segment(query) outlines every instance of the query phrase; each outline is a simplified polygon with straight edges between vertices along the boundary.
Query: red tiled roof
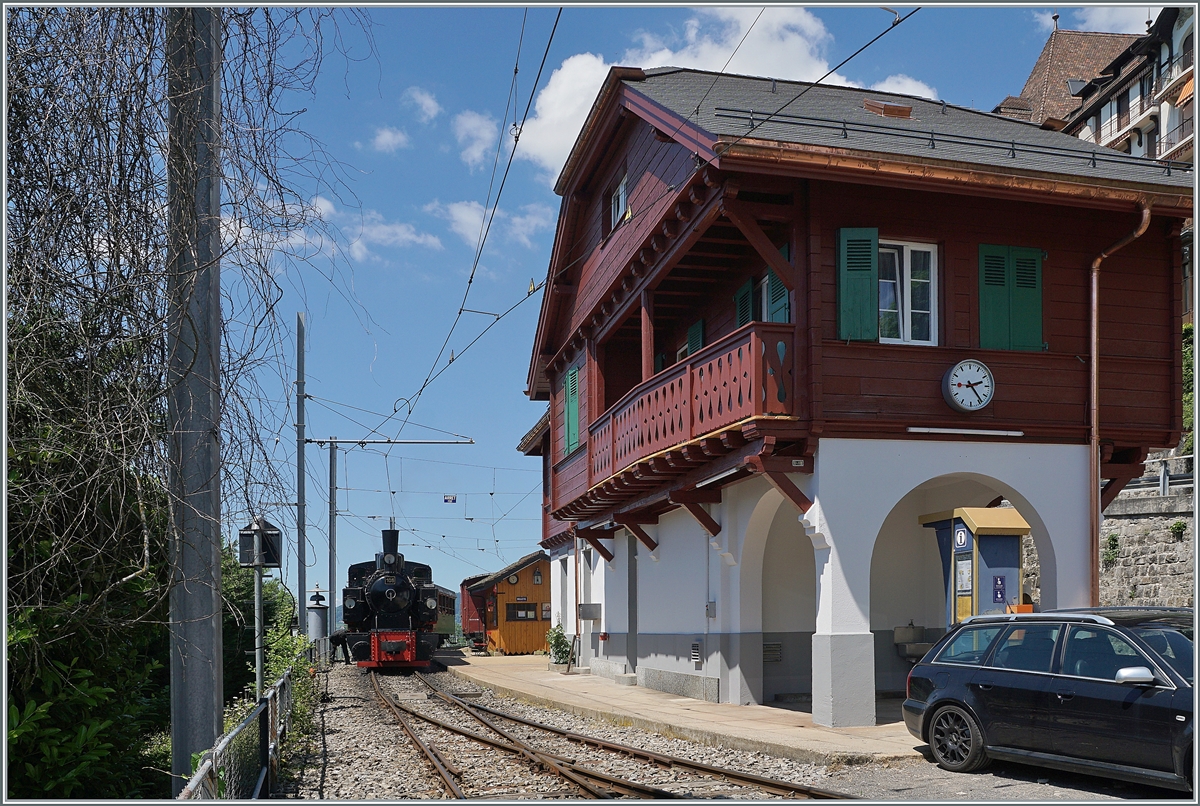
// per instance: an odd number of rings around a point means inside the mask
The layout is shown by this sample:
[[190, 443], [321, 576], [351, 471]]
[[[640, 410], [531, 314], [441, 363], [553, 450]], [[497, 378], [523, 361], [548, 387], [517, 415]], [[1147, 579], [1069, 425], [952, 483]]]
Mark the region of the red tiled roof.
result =
[[1024, 111], [1012, 103], [1013, 95], [1006, 99], [994, 111], [1040, 124], [1048, 118], [1066, 119], [1082, 102], [1071, 95], [1067, 83], [1068, 79], [1092, 80], [1123, 51], [1141, 37], [1136, 34], [1125, 34], [1056, 30], [1051, 33], [1020, 94], [1020, 98], [1028, 102], [1031, 112], [1027, 118]]

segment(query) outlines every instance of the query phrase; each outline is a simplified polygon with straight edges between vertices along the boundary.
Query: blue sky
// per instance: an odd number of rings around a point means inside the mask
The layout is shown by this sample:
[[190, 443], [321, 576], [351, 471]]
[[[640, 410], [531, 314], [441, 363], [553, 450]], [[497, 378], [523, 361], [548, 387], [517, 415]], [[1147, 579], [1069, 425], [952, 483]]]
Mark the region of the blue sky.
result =
[[[540, 508], [540, 459], [521, 456], [514, 447], [545, 409], [523, 395], [541, 291], [531, 296], [464, 353], [464, 349], [495, 316], [465, 312], [436, 367], [442, 370], [452, 349], [456, 358], [420, 397], [402, 434], [392, 412], [421, 388], [461, 304], [482, 222], [513, 146], [508, 131], [526, 107], [557, 8], [488, 7], [484, 8], [372, 8], [377, 58], [354, 61], [329, 58], [314, 94], [295, 101], [307, 111], [297, 119], [347, 168], [351, 193], [337, 196], [314, 186], [310, 202], [342, 241], [343, 291], [336, 291], [320, 276], [322, 257], [282, 278], [287, 292], [278, 309], [290, 328], [297, 310], [308, 313], [308, 436], [451, 438], [413, 423], [473, 437], [475, 445], [339, 450], [338, 586], [348, 564], [372, 557], [389, 517], [396, 516], [406, 557], [433, 566], [435, 582], [456, 589], [465, 576], [495, 570], [538, 548]], [[893, 15], [876, 7], [819, 8], [691, 7], [565, 8], [466, 303], [468, 309], [499, 314], [520, 301], [546, 274], [559, 202], [551, 187], [609, 65], [688, 66], [760, 75], [813, 81], [892, 23]], [[1021, 89], [1053, 25], [1048, 7], [926, 7], [838, 71], [828, 81], [919, 94], [985, 110]], [[308, 583], [327, 587], [328, 449], [308, 446]], [[1061, 29], [1143, 32], [1148, 11], [1143, 7], [1059, 8]], [[290, 386], [276, 382], [273, 391], [286, 428], [273, 455], [286, 479], [295, 468]], [[294, 513], [280, 508], [266, 515], [293, 535]], [[509, 96], [524, 18], [515, 100]], [[291, 547], [285, 576], [294, 587], [296, 550]], [[350, 52], [365, 57], [365, 44], [349, 37]]]

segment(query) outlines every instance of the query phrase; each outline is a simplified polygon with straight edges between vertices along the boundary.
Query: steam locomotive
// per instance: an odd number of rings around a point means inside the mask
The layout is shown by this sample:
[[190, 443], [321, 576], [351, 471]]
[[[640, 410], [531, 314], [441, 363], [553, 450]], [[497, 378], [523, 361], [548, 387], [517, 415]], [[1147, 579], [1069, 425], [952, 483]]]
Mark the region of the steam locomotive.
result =
[[431, 566], [406, 560], [398, 551], [399, 530], [385, 528], [382, 532], [383, 552], [375, 554], [375, 560], [349, 565], [347, 585], [342, 592], [342, 614], [347, 630], [347, 648], [359, 667], [369, 668], [423, 669], [428, 667], [441, 638], [436, 631], [439, 614], [439, 588], [433, 584]]

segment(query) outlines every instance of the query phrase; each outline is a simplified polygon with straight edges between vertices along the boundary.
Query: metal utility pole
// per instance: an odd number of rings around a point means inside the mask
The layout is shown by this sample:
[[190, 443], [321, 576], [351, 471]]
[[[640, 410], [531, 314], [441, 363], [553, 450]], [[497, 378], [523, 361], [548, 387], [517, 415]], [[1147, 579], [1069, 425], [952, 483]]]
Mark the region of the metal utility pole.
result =
[[222, 731], [223, 684], [222, 679], [219, 413], [220, 409], [220, 132], [221, 10], [175, 7], [167, 9], [168, 155], [168, 360], [169, 486], [172, 502], [170, 621], [171, 642], [170, 675], [173, 792], [179, 794], [191, 774], [191, 755], [211, 748]]
[[265, 657], [263, 597], [263, 548], [262, 544], [263, 530], [258, 522], [254, 531], [254, 600], [255, 610], [255, 680], [256, 700], [261, 699], [263, 694]]
[[297, 450], [296, 469], [297, 507], [297, 549], [298, 579], [296, 600], [298, 632], [301, 637], [308, 637], [308, 627], [305, 609], [306, 599], [306, 550], [305, 429], [305, 366], [304, 362], [305, 344], [305, 313], [297, 312], [297, 358], [296, 402], [297, 416], [296, 428]]
[[336, 473], [336, 446], [340, 443], [357, 445], [380, 444], [392, 445], [409, 444], [430, 444], [451, 445], [474, 444], [474, 439], [456, 440], [400, 440], [378, 439], [339, 439], [332, 436], [326, 440], [310, 439], [305, 441], [323, 446], [328, 441], [330, 450], [329, 501], [329, 587], [330, 607], [326, 630], [327, 634], [332, 633], [335, 627], [336, 617], [336, 598], [334, 593], [337, 580], [336, 563], [336, 532], [337, 500]]
[[329, 566], [328, 570], [329, 584], [329, 617], [326, 622], [327, 635], [332, 633], [335, 629], [336, 615], [336, 600], [334, 593], [336, 582], [336, 452], [337, 442], [335, 437], [330, 437], [329, 442], [329, 529], [328, 533], [329, 553]]

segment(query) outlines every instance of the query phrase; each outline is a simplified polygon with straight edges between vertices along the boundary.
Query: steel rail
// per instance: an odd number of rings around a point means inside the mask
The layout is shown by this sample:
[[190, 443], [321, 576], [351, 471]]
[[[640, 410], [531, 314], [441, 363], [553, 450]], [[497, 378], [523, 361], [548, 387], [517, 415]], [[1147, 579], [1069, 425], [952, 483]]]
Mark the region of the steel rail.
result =
[[[814, 799], [857, 799], [851, 795], [710, 765], [587, 736], [520, 717], [475, 703], [463, 705], [524, 725], [556, 734], [574, 742], [626, 755], [667, 767], [678, 767], [712, 777], [720, 778], [757, 787], [775, 794], [803, 796]], [[451, 696], [439, 691], [421, 675], [416, 674], [422, 682], [444, 699]]]
[[429, 745], [425, 743], [408, 722], [390, 698], [383, 692], [378, 679], [378, 674], [372, 669], [371, 676], [371, 681], [376, 695], [382, 705], [390, 710], [404, 730], [439, 774], [449, 794], [458, 800], [467, 799], [465, 794], [454, 779], [454, 775], [444, 762], [440, 754]]
[[[573, 759], [546, 751], [537, 750], [535, 754], [549, 758], [575, 773], [598, 782], [619, 793], [647, 799], [659, 799], [686, 798], [687, 796], [649, 785], [636, 782], [614, 776], [576, 763]], [[394, 702], [396, 707], [415, 717], [457, 734], [528, 759], [528, 754], [519, 747], [502, 740], [487, 736], [447, 722], [436, 717], [422, 713], [400, 702]]]

